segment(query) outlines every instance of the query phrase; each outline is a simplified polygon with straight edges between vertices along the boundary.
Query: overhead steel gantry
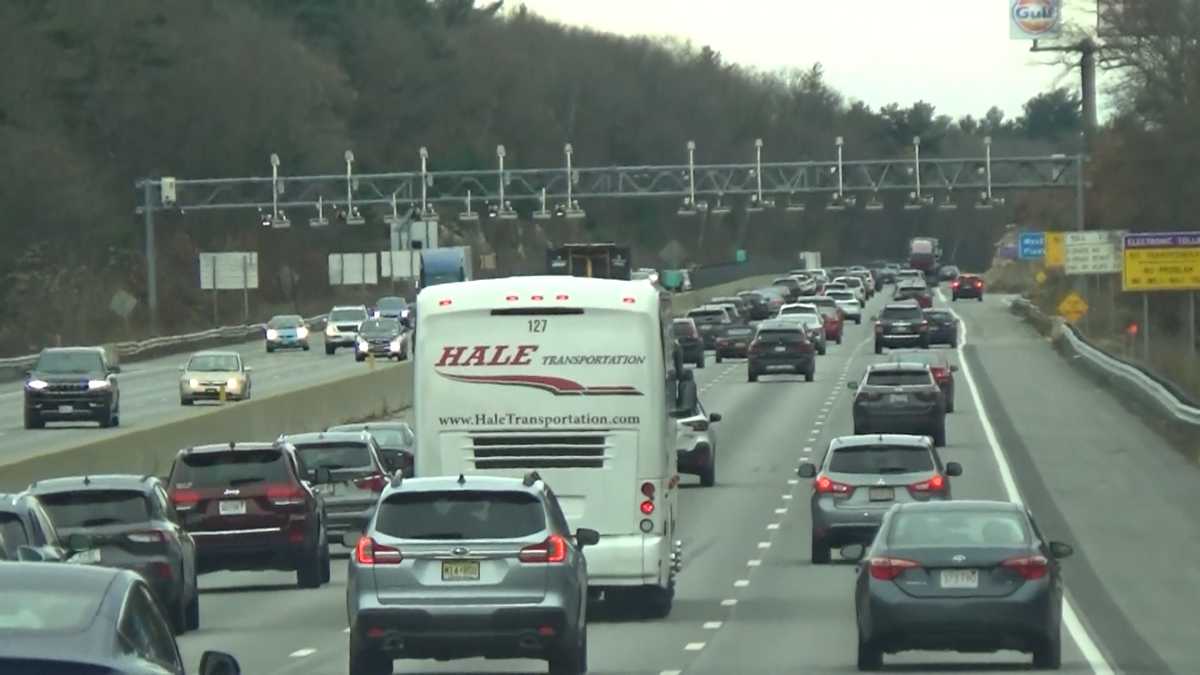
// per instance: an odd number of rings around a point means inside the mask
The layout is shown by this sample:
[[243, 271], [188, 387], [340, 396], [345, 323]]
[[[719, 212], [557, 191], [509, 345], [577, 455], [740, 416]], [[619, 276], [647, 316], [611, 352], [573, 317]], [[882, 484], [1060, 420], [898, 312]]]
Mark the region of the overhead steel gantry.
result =
[[533, 220], [583, 218], [581, 200], [672, 197], [680, 200], [679, 215], [731, 212], [730, 200], [740, 201], [750, 213], [776, 207], [793, 212], [805, 212], [814, 195], [828, 195], [824, 210], [841, 211], [857, 207], [859, 195], [865, 197], [864, 210], [883, 211], [882, 193], [905, 192], [904, 209], [992, 208], [1004, 203], [995, 191], [1075, 188], [1077, 195], [1077, 217], [1081, 217], [1083, 200], [1083, 157], [1078, 155], [992, 157], [990, 138], [984, 138], [984, 156], [963, 158], [922, 158], [919, 138], [914, 138], [912, 158], [843, 160], [843, 138], [836, 138], [837, 159], [828, 161], [762, 162], [763, 142], [755, 140], [753, 162], [729, 164], [695, 164], [695, 142], [686, 143], [687, 163], [637, 166], [576, 167], [571, 144], [564, 145], [562, 167], [517, 170], [505, 166], [505, 146], [498, 146], [496, 168], [462, 171], [428, 171], [428, 150], [420, 149], [420, 171], [355, 174], [353, 152], [344, 153], [345, 173], [323, 175], [281, 176], [279, 156], [270, 155], [271, 176], [208, 179], [148, 178], [137, 181], [138, 207], [145, 223], [149, 306], [153, 317], [157, 309], [154, 224], [155, 213], [243, 209], [258, 209], [260, 225], [276, 228], [292, 227], [288, 212], [309, 211], [308, 226], [363, 225], [362, 208], [382, 207], [384, 221], [396, 224], [412, 219], [437, 220], [439, 206], [463, 204], [458, 219], [476, 222], [481, 216], [472, 205], [484, 202], [482, 217], [516, 221], [518, 215], [512, 204], [534, 202]]

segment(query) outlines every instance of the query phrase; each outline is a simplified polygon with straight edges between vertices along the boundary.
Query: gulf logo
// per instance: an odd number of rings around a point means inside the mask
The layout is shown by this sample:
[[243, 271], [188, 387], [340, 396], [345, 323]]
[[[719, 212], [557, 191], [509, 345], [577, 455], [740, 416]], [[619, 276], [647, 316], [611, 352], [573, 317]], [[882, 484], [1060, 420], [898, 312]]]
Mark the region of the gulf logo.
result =
[[1059, 0], [1014, 0], [1012, 7], [1012, 18], [1017, 27], [1026, 33], [1032, 35], [1044, 34], [1051, 31], [1059, 24]]

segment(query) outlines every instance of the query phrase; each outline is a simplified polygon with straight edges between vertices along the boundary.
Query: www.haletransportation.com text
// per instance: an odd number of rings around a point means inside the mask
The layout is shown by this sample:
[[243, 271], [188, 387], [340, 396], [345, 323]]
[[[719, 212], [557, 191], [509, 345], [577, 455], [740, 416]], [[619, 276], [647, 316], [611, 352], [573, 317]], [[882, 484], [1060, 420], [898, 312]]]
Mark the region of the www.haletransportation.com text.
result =
[[525, 415], [514, 413], [477, 413], [469, 416], [447, 416], [438, 418], [439, 425], [445, 427], [478, 426], [522, 426], [526, 427], [585, 426], [603, 427], [639, 425], [640, 416], [614, 416], [583, 414], [545, 415]]

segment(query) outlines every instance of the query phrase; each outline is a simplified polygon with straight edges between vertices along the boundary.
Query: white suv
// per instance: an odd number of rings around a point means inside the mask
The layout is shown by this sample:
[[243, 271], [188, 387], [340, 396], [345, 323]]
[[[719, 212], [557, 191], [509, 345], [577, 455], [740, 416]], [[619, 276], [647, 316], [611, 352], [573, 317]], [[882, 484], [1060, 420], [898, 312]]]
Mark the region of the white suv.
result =
[[336, 306], [328, 313], [324, 334], [326, 355], [333, 355], [338, 347], [353, 347], [356, 342], [361, 326], [369, 317], [366, 305], [355, 305], [353, 306]]

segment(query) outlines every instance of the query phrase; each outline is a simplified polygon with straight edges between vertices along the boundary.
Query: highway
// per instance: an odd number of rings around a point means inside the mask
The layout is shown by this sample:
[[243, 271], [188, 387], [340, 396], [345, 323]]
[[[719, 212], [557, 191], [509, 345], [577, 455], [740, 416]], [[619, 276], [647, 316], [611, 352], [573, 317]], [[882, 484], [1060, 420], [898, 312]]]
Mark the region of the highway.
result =
[[[1001, 297], [952, 304], [968, 329], [968, 344], [953, 355], [958, 363], [957, 411], [949, 417], [946, 459], [962, 462], [966, 473], [953, 483], [956, 497], [1005, 499], [1018, 496], [1031, 506], [1048, 536], [1076, 544], [1078, 554], [1064, 563], [1070, 602], [1064, 616], [1064, 673], [1183, 673], [1200, 671], [1191, 615], [1200, 601], [1198, 573], [1176, 561], [1197, 559], [1195, 470], [1109, 395], [1078, 375], [1031, 330], [1007, 313]], [[815, 383], [788, 376], [765, 377], [754, 385], [746, 382], [744, 361], [733, 361], [695, 371], [709, 412], [720, 412], [718, 487], [702, 490], [685, 476], [681, 524], [686, 560], [673, 613], [666, 621], [638, 621], [608, 614], [602, 605], [594, 607], [590, 628], [590, 672], [665, 675], [681, 673], [842, 673], [854, 671], [855, 628], [851, 597], [853, 566], [844, 563], [814, 568], [809, 562], [808, 484], [793, 475], [801, 458], [819, 458], [830, 437], [850, 433], [848, 382], [877, 357], [870, 352], [870, 324], [848, 327], [848, 339], [819, 360]], [[202, 578], [201, 630], [180, 638], [187, 662], [194, 662], [205, 649], [226, 649], [241, 659], [246, 673], [335, 675], [348, 672], [343, 559], [336, 560], [333, 583], [316, 591], [295, 590], [293, 574], [219, 573]], [[913, 652], [886, 657], [887, 670], [899, 672], [1019, 672], [1028, 670], [1028, 656], [1013, 652], [982, 655]], [[396, 673], [545, 673], [543, 662], [401, 662]], [[1150, 539], [1143, 518], [1128, 518], [1131, 506], [1152, 519], [1161, 538]]]
[[[121, 390], [121, 427], [101, 430], [94, 422], [49, 423], [43, 430], [24, 430], [22, 414], [22, 382], [6, 382], [0, 392], [0, 463], [11, 463], [30, 457], [81, 444], [127, 428], [167, 423], [191, 415], [203, 414], [205, 407], [220, 403], [197, 403], [195, 407], [185, 408], [179, 402], [179, 367], [185, 364], [191, 353], [184, 353], [123, 365], [123, 372], [118, 376]], [[252, 396], [260, 396], [279, 391], [310, 387], [367, 367], [366, 363], [355, 362], [352, 349], [341, 348], [333, 357], [325, 355], [321, 336], [313, 336], [311, 351], [289, 350], [267, 354], [262, 340], [215, 348], [241, 353], [247, 366], [252, 367]], [[387, 362], [379, 361], [375, 367], [388, 367]]]

